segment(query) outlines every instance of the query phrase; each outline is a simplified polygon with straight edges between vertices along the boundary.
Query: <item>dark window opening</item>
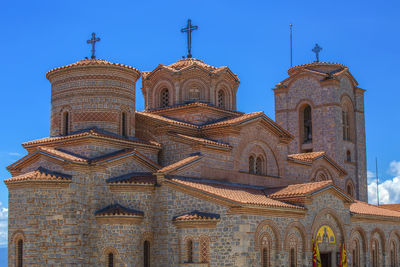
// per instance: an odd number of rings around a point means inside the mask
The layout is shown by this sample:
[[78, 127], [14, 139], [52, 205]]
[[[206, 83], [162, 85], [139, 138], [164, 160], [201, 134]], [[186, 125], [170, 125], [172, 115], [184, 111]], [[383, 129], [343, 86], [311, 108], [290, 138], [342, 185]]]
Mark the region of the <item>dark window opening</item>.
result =
[[148, 241], [144, 241], [144, 267], [150, 267], [150, 242]]

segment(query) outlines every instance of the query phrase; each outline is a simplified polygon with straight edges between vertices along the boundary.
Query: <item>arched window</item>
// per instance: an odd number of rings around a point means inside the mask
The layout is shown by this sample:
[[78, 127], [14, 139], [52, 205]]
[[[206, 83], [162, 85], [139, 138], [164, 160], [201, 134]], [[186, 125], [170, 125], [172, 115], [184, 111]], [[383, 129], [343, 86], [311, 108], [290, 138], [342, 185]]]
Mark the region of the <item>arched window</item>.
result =
[[345, 106], [342, 110], [342, 118], [343, 136], [343, 140], [350, 140], [350, 125], [349, 112], [347, 106]]
[[263, 161], [261, 157], [259, 157], [261, 156], [257, 157], [256, 161], [255, 172], [257, 174], [262, 174], [262, 169]]
[[192, 263], [193, 261], [193, 241], [190, 239], [188, 239], [186, 243], [187, 260], [188, 263]]
[[218, 107], [224, 108], [225, 106], [225, 94], [223, 90], [219, 90], [218, 93]]
[[268, 238], [269, 237], [264, 236], [261, 241], [262, 246], [261, 247], [261, 257], [262, 267], [270, 267], [270, 260], [271, 262], [270, 255], [270, 242]]
[[379, 250], [379, 246], [377, 240], [373, 240], [372, 243], [371, 253], [372, 261], [372, 267], [379, 267], [379, 255], [378, 257]]
[[70, 121], [69, 115], [69, 111], [68, 113], [67, 111], [63, 113], [62, 120], [62, 135], [68, 135], [69, 133], [69, 119]]
[[200, 262], [202, 263], [206, 263], [208, 262], [209, 248], [209, 239], [206, 237], [201, 237], [200, 240]]
[[20, 239], [16, 242], [16, 266], [18, 267], [22, 267], [23, 265], [23, 241], [24, 240]]
[[255, 163], [254, 158], [255, 157], [251, 156], [249, 158], [249, 173], [253, 174], [254, 172]]
[[127, 136], [127, 116], [125, 112], [122, 112], [121, 117], [121, 135], [125, 137]]
[[108, 252], [107, 259], [107, 266], [110, 267], [114, 267], [114, 254], [110, 252], [109, 254]]
[[189, 100], [195, 101], [200, 99], [200, 90], [197, 88], [192, 88], [190, 89], [189, 90]]
[[348, 184], [347, 186], [347, 190], [346, 188], [348, 194], [353, 197], [353, 189], [351, 184]]
[[310, 106], [309, 105], [305, 105], [301, 113], [302, 114], [301, 119], [301, 133], [302, 143], [304, 144], [313, 142], [312, 141], [312, 111]]
[[144, 267], [150, 267], [150, 242], [146, 240], [145, 242], [144, 240], [144, 253], [143, 257]]
[[161, 92], [160, 98], [161, 97], [160, 101], [161, 107], [165, 107], [169, 106], [169, 90], [166, 88], [164, 88]]
[[397, 265], [397, 250], [396, 245], [394, 241], [391, 242], [390, 251], [390, 266], [392, 267], [396, 267]]
[[297, 266], [296, 261], [296, 253], [295, 248], [291, 248], [290, 251], [289, 259], [290, 265], [290, 267], [295, 267]]
[[352, 253], [352, 267], [360, 267], [360, 246], [358, 240], [354, 240], [353, 242]]
[[347, 150], [346, 153], [346, 160], [347, 162], [351, 162], [351, 154], [350, 150]]

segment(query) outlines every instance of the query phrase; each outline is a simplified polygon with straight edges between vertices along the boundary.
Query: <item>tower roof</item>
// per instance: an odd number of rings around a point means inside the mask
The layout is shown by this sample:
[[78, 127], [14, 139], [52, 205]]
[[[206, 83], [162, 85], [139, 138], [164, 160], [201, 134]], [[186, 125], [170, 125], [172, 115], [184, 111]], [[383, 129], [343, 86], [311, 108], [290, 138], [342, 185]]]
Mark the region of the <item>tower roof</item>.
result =
[[313, 62], [311, 63], [310, 63], [294, 66], [288, 69], [288, 74], [291, 75], [302, 69], [313, 70], [325, 73], [329, 73], [333, 74], [337, 72], [340, 72], [344, 70], [348, 70], [348, 67], [344, 65], [339, 63], [323, 62]]
[[180, 72], [190, 68], [194, 66], [197, 66], [211, 73], [215, 73], [216, 74], [220, 72], [227, 71], [233, 76], [235, 81], [239, 83], [239, 79], [238, 76], [231, 71], [227, 66], [216, 67], [205, 63], [201, 60], [193, 58], [183, 58], [169, 65], [165, 65], [161, 64], [155, 69], [152, 71], [146, 71], [142, 72], [143, 78], [148, 78], [154, 73], [160, 69], [166, 69], [173, 72]]
[[88, 58], [84, 59], [68, 65], [59, 67], [52, 69], [46, 73], [46, 78], [49, 79], [50, 75], [58, 71], [63, 70], [79, 67], [98, 66], [112, 66], [134, 71], [138, 76], [139, 79], [140, 75], [140, 71], [133, 67], [126, 65], [118, 63], [114, 63], [101, 59], [86, 59]]

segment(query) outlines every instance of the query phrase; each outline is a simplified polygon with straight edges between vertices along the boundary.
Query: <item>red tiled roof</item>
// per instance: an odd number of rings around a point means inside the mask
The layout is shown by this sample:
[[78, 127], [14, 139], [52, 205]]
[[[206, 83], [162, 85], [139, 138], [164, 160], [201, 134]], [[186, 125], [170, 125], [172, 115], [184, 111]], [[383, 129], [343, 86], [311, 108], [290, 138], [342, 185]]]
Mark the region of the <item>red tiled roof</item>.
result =
[[52, 147], [39, 146], [38, 149], [40, 151], [54, 155], [60, 158], [75, 162], [84, 163], [88, 163], [89, 161], [88, 159], [84, 158], [65, 152], [58, 150]]
[[141, 115], [148, 118], [153, 119], [167, 123], [183, 126], [193, 128], [199, 128], [196, 125], [184, 122], [179, 121], [155, 114], [144, 111], [136, 111], [137, 116], [138, 115]]
[[300, 65], [294, 66], [288, 69], [288, 71], [289, 75], [295, 71], [295, 70], [308, 67], [317, 66], [333, 66], [345, 68], [349, 68], [348, 67], [344, 65], [339, 63], [323, 62], [313, 62], [309, 63]]
[[341, 167], [338, 163], [328, 156], [325, 152], [321, 151], [319, 152], [314, 152], [304, 153], [294, 154], [288, 155], [288, 160], [307, 163], [308, 164], [320, 158], [325, 158], [329, 163], [330, 161], [331, 165], [335, 167], [341, 175], [345, 175], [347, 174], [346, 170]]
[[351, 204], [350, 208], [350, 212], [355, 214], [364, 215], [380, 216], [389, 217], [393, 217], [400, 218], [400, 212], [392, 210], [379, 206], [374, 205], [359, 201], [355, 201], [355, 203]]
[[379, 206], [379, 207], [395, 211], [399, 211], [400, 213], [400, 204], [383, 204]]
[[274, 189], [268, 191], [275, 191], [272, 193], [268, 194], [268, 197], [275, 199], [288, 198], [305, 196], [330, 185], [333, 185], [333, 182], [330, 180], [326, 180], [328, 181], [314, 182], [299, 184], [292, 184], [280, 189]]
[[236, 115], [240, 115], [245, 114], [242, 112], [230, 110], [229, 110], [219, 107], [205, 103], [201, 102], [191, 102], [193, 103], [181, 104], [183, 105], [169, 106], [167, 107], [154, 109], [150, 110], [146, 110], [145, 112], [150, 113], [155, 113], [173, 110], [189, 108], [190, 107], [204, 107], [212, 109], [216, 109], [227, 113], [231, 113]]
[[227, 70], [235, 79], [238, 83], [240, 81], [239, 80], [236, 74], [232, 73], [228, 67], [227, 66], [219, 67], [215, 67], [205, 63], [201, 60], [193, 58], [183, 58], [185, 59], [181, 59], [174, 63], [169, 65], [164, 65], [160, 64], [155, 70], [149, 72], [149, 71], [142, 72], [143, 78], [145, 79], [149, 77], [154, 71], [160, 68], [162, 68], [175, 72], [179, 72], [192, 66], [198, 66], [212, 73], [216, 73]]
[[248, 205], [263, 206], [281, 208], [304, 209], [301, 207], [274, 200], [265, 196], [263, 190], [248, 187], [219, 183], [203, 182], [199, 181], [187, 180], [175, 178], [172, 178], [169, 180], [176, 184], [181, 185], [195, 189], [199, 191], [217, 196], [228, 200], [242, 204]]
[[200, 155], [192, 155], [194, 156], [190, 156], [179, 161], [164, 167], [158, 170], [157, 173], [160, 174], [164, 173], [165, 174], [177, 169], [194, 162], [198, 160], [203, 157]]
[[135, 173], [131, 173], [120, 176], [107, 179], [106, 182], [110, 184], [135, 184], [148, 185], [152, 185], [156, 184], [156, 177], [150, 173], [143, 173], [133, 172]]
[[33, 171], [27, 172], [27, 173], [12, 177], [4, 180], [6, 184], [16, 183], [26, 181], [49, 181], [66, 182], [70, 182], [72, 176], [70, 175], [65, 174], [57, 172], [54, 172], [41, 167], [39, 167], [39, 168]]
[[110, 205], [102, 209], [95, 212], [96, 217], [103, 216], [141, 216], [141, 218], [145, 214], [141, 211], [136, 210], [132, 209], [122, 206], [119, 204], [112, 204], [114, 205]]
[[171, 135], [179, 137], [184, 139], [193, 141], [199, 143], [207, 145], [217, 146], [230, 149], [232, 148], [230, 145], [218, 142], [213, 140], [197, 137], [190, 136], [178, 133], [170, 133]]
[[96, 129], [89, 129], [89, 130], [82, 132], [65, 136], [49, 137], [22, 143], [23, 147], [28, 147], [41, 144], [69, 140], [78, 139], [78, 138], [90, 136], [103, 138], [119, 140], [127, 142], [144, 144], [147, 145], [157, 147], [161, 147], [161, 145], [155, 141], [151, 141], [139, 139], [129, 139], [112, 135], [110, 134], [104, 133]]
[[289, 160], [290, 159], [302, 161], [311, 163], [312, 162], [316, 159], [326, 154], [324, 153], [326, 152], [310, 152], [308, 153], [304, 153], [294, 154], [288, 155]]
[[263, 114], [264, 114], [261, 110], [260, 112], [246, 113], [237, 117], [221, 121], [204, 125], [202, 128], [210, 128], [222, 126], [231, 125], [243, 122], [249, 119], [251, 119], [259, 116]]
[[202, 212], [196, 210], [194, 211], [185, 213], [181, 215], [175, 216], [173, 219], [173, 221], [216, 221], [220, 219], [220, 215], [218, 214]]
[[105, 60], [99, 59], [84, 59], [65, 66], [59, 67], [52, 69], [46, 73], [46, 78], [47, 78], [53, 73], [59, 70], [61, 70], [73, 67], [86, 66], [112, 66], [119, 67], [135, 71], [137, 74], [139, 78], [140, 76], [140, 71], [133, 67], [126, 65], [117, 63], [113, 63]]

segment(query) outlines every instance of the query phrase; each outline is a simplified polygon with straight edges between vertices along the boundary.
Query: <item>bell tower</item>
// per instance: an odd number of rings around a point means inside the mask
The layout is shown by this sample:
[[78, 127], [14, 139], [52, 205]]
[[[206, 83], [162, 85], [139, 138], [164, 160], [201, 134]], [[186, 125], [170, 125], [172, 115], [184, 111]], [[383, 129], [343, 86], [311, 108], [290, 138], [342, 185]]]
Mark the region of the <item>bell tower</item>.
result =
[[46, 78], [51, 82], [51, 136], [67, 135], [82, 130], [95, 127], [102, 130], [122, 136], [127, 137], [135, 135], [135, 85], [137, 80], [140, 76], [140, 72], [136, 69], [132, 67], [120, 64], [113, 63], [103, 60], [93, 58], [79, 61], [73, 64], [53, 69], [46, 74]]
[[324, 151], [331, 158], [344, 167], [348, 174], [346, 178], [335, 182], [344, 190], [358, 199], [367, 202], [366, 156], [364, 110], [364, 90], [359, 88], [357, 82], [346, 66], [335, 63], [315, 62], [292, 67], [288, 71], [289, 77], [276, 85], [274, 89], [275, 99], [275, 121], [293, 134], [295, 138], [289, 146], [289, 154]]

